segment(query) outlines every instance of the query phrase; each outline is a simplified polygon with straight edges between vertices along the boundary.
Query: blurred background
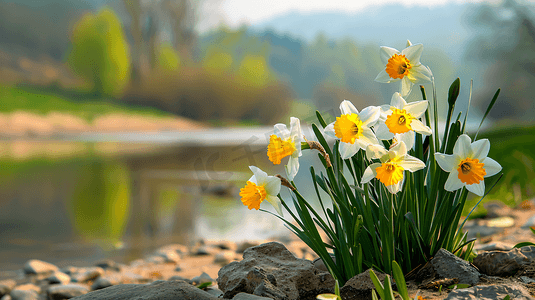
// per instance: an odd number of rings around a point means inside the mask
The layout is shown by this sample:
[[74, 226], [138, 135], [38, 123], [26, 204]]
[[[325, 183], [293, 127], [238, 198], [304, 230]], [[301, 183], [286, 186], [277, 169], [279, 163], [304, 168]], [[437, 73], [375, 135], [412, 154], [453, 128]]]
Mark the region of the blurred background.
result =
[[[373, 82], [383, 67], [379, 57], [379, 46], [388, 46], [402, 50], [408, 41], [425, 44], [421, 62], [430, 67], [435, 77], [439, 108], [445, 118], [448, 86], [459, 76], [462, 88], [455, 112], [467, 112], [471, 78], [474, 82], [469, 113], [469, 133], [472, 137], [494, 93], [501, 87], [500, 95], [478, 138], [489, 137], [492, 146], [489, 156], [502, 164], [504, 177], [487, 198], [499, 200], [513, 207], [534, 196], [535, 101], [535, 3], [519, 0], [492, 1], [414, 0], [351, 1], [139, 0], [46, 0], [0, 0], [0, 258], [0, 270], [15, 270], [32, 257], [61, 265], [85, 265], [105, 257], [127, 262], [159, 246], [170, 243], [190, 244], [200, 238], [233, 240], [264, 239], [287, 231], [279, 220], [265, 213], [249, 210], [239, 202], [239, 189], [250, 176], [249, 165], [256, 165], [272, 174], [284, 172], [283, 166], [272, 166], [264, 153], [275, 122], [289, 123], [289, 116], [300, 117], [303, 127], [315, 121], [315, 109], [323, 112], [329, 122], [335, 119], [341, 100], [351, 100], [359, 110], [367, 106], [387, 104], [399, 86]], [[306, 166], [295, 181], [298, 186], [311, 184]], [[305, 153], [300, 165], [318, 165], [314, 155]], [[421, 100], [421, 95], [414, 91], [406, 100]], [[429, 96], [433, 87], [426, 85]]]

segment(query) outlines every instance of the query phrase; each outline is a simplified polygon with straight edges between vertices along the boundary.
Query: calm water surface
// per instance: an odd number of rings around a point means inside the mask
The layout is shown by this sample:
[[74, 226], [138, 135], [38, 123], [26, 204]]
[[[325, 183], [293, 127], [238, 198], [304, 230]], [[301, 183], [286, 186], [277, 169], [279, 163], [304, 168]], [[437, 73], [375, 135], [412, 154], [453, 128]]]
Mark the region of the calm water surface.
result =
[[[248, 165], [256, 165], [272, 174], [284, 172], [283, 166], [274, 166], [268, 161], [265, 151], [271, 128], [251, 130], [212, 130], [207, 132], [150, 134], [91, 134], [63, 140], [32, 140], [0, 141], [0, 159], [2, 166], [0, 173], [0, 275], [19, 269], [30, 257], [54, 263], [61, 267], [70, 265], [85, 266], [108, 257], [119, 262], [127, 262], [140, 257], [160, 246], [171, 243], [191, 244], [199, 238], [240, 241], [248, 239], [263, 239], [289, 232], [280, 220], [266, 213], [247, 209], [239, 200], [239, 189], [252, 174], [248, 169]], [[307, 168], [301, 170], [296, 182], [301, 187], [311, 183]], [[300, 163], [307, 165], [316, 160], [315, 153], [305, 153]], [[274, 211], [266, 202], [262, 208]]]

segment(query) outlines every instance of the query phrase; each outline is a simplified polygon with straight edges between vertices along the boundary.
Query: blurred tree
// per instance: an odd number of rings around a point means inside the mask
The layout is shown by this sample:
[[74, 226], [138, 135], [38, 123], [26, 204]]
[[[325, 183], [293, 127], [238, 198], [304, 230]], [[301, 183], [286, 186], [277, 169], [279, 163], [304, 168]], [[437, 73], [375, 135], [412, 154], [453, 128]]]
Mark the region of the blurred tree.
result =
[[161, 71], [178, 71], [181, 62], [179, 56], [174, 48], [168, 43], [164, 43], [159, 46], [159, 53], [157, 57], [156, 68]]
[[75, 25], [72, 37], [72, 48], [68, 58], [68, 63], [74, 72], [91, 82], [93, 86], [93, 90], [96, 94], [110, 96], [119, 96], [123, 91], [130, 77], [130, 61], [129, 48], [126, 42], [119, 19], [112, 10], [108, 8], [104, 8], [96, 15], [89, 13], [83, 16], [81, 20]]
[[471, 61], [486, 64], [483, 92], [478, 93], [473, 102], [484, 112], [497, 88], [501, 88], [500, 98], [496, 103], [489, 116], [496, 120], [502, 119], [533, 122], [533, 116], [535, 112], [535, 104], [532, 100], [535, 89], [535, 28], [534, 23], [535, 17], [534, 8], [530, 3], [512, 0], [506, 0], [500, 5], [482, 4], [466, 16], [473, 28], [478, 30], [478, 35], [472, 42], [466, 53], [466, 59]]

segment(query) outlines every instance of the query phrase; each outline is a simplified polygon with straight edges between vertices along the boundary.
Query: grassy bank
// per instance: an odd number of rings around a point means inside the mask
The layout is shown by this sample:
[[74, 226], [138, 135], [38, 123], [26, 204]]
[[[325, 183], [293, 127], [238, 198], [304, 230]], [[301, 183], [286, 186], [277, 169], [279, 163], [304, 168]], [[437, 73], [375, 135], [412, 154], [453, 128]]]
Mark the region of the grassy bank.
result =
[[70, 99], [66, 97], [28, 88], [24, 88], [0, 85], [0, 113], [9, 113], [17, 111], [24, 111], [37, 114], [45, 115], [53, 111], [65, 113], [79, 117], [90, 122], [98, 116], [114, 113], [119, 113], [133, 115], [138, 115], [154, 117], [172, 117], [172, 114], [152, 108], [127, 106], [96, 98], [95, 99], [85, 98], [81, 100]]

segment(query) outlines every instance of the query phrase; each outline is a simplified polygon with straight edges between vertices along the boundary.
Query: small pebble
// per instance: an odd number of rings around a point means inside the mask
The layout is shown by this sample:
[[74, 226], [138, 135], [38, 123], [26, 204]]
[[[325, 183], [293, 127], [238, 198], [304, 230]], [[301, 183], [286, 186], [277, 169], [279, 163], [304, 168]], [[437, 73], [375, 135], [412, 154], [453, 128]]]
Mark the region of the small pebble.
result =
[[27, 261], [23, 269], [26, 274], [38, 274], [51, 272], [59, 270], [58, 269], [58, 267], [54, 265], [40, 260], [32, 259], [32, 260]]

